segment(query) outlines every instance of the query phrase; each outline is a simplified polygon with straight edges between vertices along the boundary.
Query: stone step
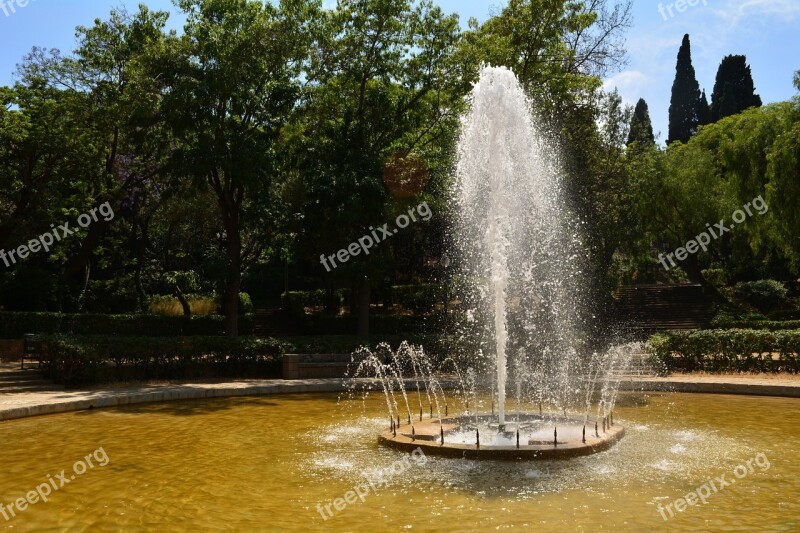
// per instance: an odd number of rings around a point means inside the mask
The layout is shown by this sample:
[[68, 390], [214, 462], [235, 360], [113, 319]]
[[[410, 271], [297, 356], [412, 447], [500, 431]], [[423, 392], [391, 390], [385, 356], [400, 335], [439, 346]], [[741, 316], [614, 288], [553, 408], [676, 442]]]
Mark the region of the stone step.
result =
[[9, 387], [0, 386], [0, 394], [13, 394], [31, 392], [59, 391], [64, 389], [51, 383], [48, 383], [43, 385], [25, 385]]
[[0, 370], [0, 381], [7, 379], [14, 379], [43, 378], [42, 373], [37, 370], [16, 370], [12, 371], [8, 370]]

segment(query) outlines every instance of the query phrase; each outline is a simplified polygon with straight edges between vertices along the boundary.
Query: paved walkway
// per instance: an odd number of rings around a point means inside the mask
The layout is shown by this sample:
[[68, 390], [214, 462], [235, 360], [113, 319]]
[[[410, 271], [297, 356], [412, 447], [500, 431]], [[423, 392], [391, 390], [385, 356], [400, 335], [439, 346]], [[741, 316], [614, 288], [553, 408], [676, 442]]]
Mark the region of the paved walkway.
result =
[[700, 393], [735, 394], [790, 397], [800, 398], [800, 379], [789, 377], [766, 377], [723, 375], [719, 376], [707, 375], [681, 375], [665, 377], [638, 377], [623, 381], [621, 385], [621, 390], [637, 390]]
[[[278, 394], [338, 392], [343, 390], [342, 379], [308, 379], [291, 381], [283, 380], [244, 380], [222, 383], [175, 384], [133, 386], [129, 387], [68, 391], [45, 391], [10, 394], [0, 394], [0, 421], [80, 410], [153, 402]], [[663, 378], [651, 377], [637, 377], [624, 380], [621, 384], [621, 390], [635, 390], [780, 396], [800, 398], [800, 380], [789, 379], [728, 376], [676, 376]]]

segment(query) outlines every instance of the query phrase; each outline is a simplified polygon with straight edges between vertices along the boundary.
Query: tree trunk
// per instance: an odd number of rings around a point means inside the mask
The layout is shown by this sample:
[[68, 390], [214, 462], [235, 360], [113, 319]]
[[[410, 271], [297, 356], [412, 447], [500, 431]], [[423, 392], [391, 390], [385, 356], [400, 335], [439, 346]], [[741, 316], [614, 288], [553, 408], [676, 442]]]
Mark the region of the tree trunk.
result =
[[227, 235], [228, 271], [225, 295], [223, 301], [225, 316], [225, 334], [231, 337], [238, 337], [239, 296], [241, 285], [241, 268], [242, 262], [241, 255], [242, 247], [238, 221], [238, 208], [236, 213], [231, 213], [227, 218], [228, 222], [226, 226]]
[[191, 309], [188, 301], [178, 285], [175, 283], [174, 290], [174, 294], [179, 301], [182, 307], [184, 316], [187, 317], [191, 317]]

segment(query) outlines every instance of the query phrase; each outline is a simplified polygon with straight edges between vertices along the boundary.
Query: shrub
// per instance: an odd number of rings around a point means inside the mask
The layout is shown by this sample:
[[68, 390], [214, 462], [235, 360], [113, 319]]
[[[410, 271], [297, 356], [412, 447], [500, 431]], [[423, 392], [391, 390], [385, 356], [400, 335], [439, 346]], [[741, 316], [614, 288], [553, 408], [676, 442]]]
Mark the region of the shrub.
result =
[[[303, 316], [306, 314], [305, 309], [308, 307], [319, 307], [324, 306], [325, 298], [325, 290], [316, 290], [314, 291], [292, 291], [283, 293], [281, 299], [283, 311], [292, 316]], [[340, 298], [340, 306], [341, 304], [341, 295], [336, 293], [336, 297]]]
[[760, 319], [740, 320], [717, 317], [712, 322], [712, 327], [720, 329], [747, 329], [775, 331], [800, 329], [800, 320], [786, 320], [782, 321], [776, 320], [766, 320]]
[[83, 310], [89, 313], [109, 313], [114, 314], [135, 312], [139, 306], [139, 301], [133, 276], [125, 276], [109, 280], [90, 280], [83, 296]]
[[254, 306], [251, 298], [249, 294], [245, 292], [239, 292], [239, 314], [250, 314], [254, 312]]
[[716, 287], [723, 287], [727, 285], [727, 274], [724, 269], [711, 268], [702, 271], [703, 277], [712, 285]]
[[274, 339], [211, 337], [173, 338], [48, 335], [41, 339], [42, 356], [49, 362], [49, 378], [68, 387], [87, 385], [119, 380], [182, 379], [204, 377], [276, 377], [281, 375], [281, 363], [285, 345]]
[[733, 292], [736, 298], [750, 304], [759, 309], [769, 309], [785, 305], [788, 294], [788, 291], [782, 283], [774, 280], [760, 280], [751, 282], [741, 282], [736, 285]]
[[800, 372], [800, 330], [775, 331], [742, 329], [729, 329], [727, 330], [702, 330], [673, 332], [666, 334], [657, 334], [650, 338], [649, 345], [657, 357], [669, 370], [725, 372]]
[[391, 290], [392, 292], [392, 301], [416, 313], [424, 313], [433, 311], [437, 303], [441, 300], [440, 296], [442, 291], [438, 285], [406, 285], [404, 286], [393, 286]]
[[[166, 295], [158, 295], [151, 298], [149, 308], [151, 313], [164, 316], [183, 316], [184, 312], [181, 304], [177, 297]], [[186, 295], [192, 315], [200, 315], [204, 316], [217, 314], [218, 310], [218, 306], [215, 297], [198, 295]]]
[[[210, 316], [192, 316], [188, 318], [181, 316], [84, 314], [31, 313], [0, 311], [0, 338], [11, 339], [20, 339], [27, 333], [50, 334], [143, 336], [158, 337], [171, 336], [222, 335], [224, 328], [224, 317], [218, 315]], [[241, 315], [239, 321], [240, 334], [247, 335], [254, 331], [254, 315]]]

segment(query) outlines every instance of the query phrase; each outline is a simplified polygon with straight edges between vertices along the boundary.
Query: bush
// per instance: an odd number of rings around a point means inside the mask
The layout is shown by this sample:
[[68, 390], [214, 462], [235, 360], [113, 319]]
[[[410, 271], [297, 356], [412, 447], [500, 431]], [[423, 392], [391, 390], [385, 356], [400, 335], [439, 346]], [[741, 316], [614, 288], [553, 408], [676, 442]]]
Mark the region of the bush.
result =
[[386, 342], [396, 350], [403, 341], [422, 346], [435, 365], [441, 364], [448, 356], [460, 361], [477, 353], [477, 348], [468, 345], [464, 340], [454, 336], [430, 334], [416, 334], [414, 335], [375, 335], [367, 339], [352, 335], [332, 336], [314, 336], [292, 337], [283, 339], [286, 343], [286, 353], [321, 354], [334, 354], [351, 353], [364, 345], [373, 350], [378, 344]]
[[727, 285], [727, 272], [723, 269], [714, 268], [710, 269], [702, 270], [703, 277], [713, 286], [718, 288], [723, 287]]
[[[283, 293], [281, 298], [282, 310], [291, 316], [305, 316], [305, 308], [310, 307], [322, 307], [325, 303], [326, 290], [316, 290], [314, 291], [292, 291]], [[339, 302], [341, 306], [341, 293], [336, 293], [335, 297], [339, 298]]]
[[[177, 297], [166, 295], [151, 296], [149, 308], [151, 313], [164, 316], [183, 316], [184, 312], [181, 304]], [[199, 315], [204, 316], [217, 314], [218, 310], [218, 306], [215, 297], [204, 296], [200, 295], [186, 295], [192, 315]]]
[[788, 295], [788, 291], [782, 283], [774, 280], [761, 280], [752, 282], [740, 282], [734, 288], [733, 293], [736, 298], [754, 306], [761, 310], [784, 306]]
[[[210, 316], [192, 316], [188, 318], [181, 316], [83, 314], [32, 313], [0, 311], [0, 338], [9, 339], [20, 339], [27, 333], [46, 334], [97, 335], [141, 336], [158, 337], [172, 336], [223, 335], [224, 325], [224, 317], [218, 315]], [[253, 334], [255, 320], [253, 315], [241, 315], [239, 321], [240, 334], [244, 335]]]
[[670, 370], [724, 372], [788, 372], [797, 373], [800, 369], [800, 330], [774, 331], [742, 329], [731, 329], [727, 330], [704, 330], [673, 332], [666, 334], [657, 334], [650, 338], [649, 344], [658, 359]]
[[800, 329], [800, 320], [786, 320], [782, 321], [776, 320], [764, 320], [758, 319], [744, 320], [728, 319], [720, 317], [716, 317], [711, 324], [714, 328], [723, 329], [747, 329], [775, 331]]
[[281, 364], [285, 346], [274, 339], [211, 337], [170, 338], [86, 336], [52, 335], [41, 338], [41, 347], [43, 358], [49, 362], [49, 376], [57, 383], [70, 387], [95, 384], [113, 381], [223, 377], [253, 377], [268, 378], [281, 376]]
[[441, 300], [441, 288], [437, 285], [406, 285], [404, 286], [393, 286], [391, 289], [393, 302], [417, 313], [425, 313], [433, 311], [437, 303]]
[[245, 292], [239, 292], [239, 314], [252, 314], [254, 311], [254, 306], [251, 298], [249, 294]]
[[83, 305], [82, 309], [89, 313], [107, 313], [111, 314], [136, 312], [139, 301], [133, 276], [125, 276], [106, 281], [98, 280], [90, 280], [83, 296]]

